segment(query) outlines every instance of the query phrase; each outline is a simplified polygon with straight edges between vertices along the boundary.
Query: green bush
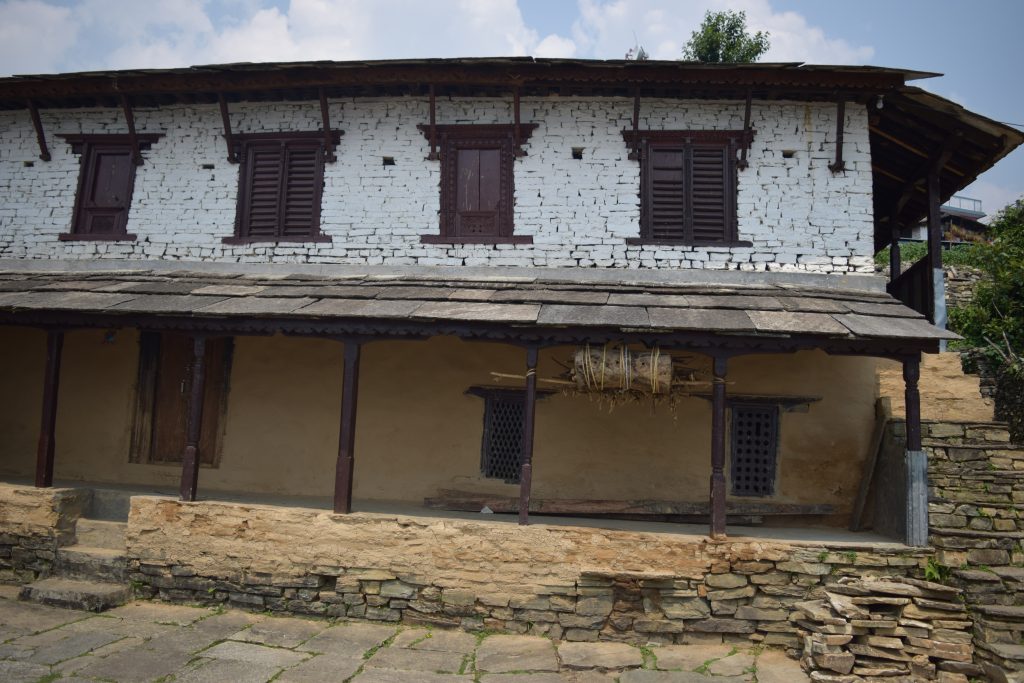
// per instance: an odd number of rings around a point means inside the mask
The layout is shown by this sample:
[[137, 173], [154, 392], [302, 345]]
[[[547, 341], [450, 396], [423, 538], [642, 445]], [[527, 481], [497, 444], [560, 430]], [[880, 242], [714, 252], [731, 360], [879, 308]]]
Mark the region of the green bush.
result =
[[[984, 254], [988, 245], [983, 243], [962, 243], [943, 250], [942, 255], [942, 263], [947, 266], [969, 266], [982, 268], [984, 264]], [[927, 255], [927, 242], [910, 242], [901, 244], [900, 249], [901, 264], [909, 266]], [[889, 264], [890, 247], [886, 247], [875, 256], [875, 263], [880, 266], [885, 266]]]

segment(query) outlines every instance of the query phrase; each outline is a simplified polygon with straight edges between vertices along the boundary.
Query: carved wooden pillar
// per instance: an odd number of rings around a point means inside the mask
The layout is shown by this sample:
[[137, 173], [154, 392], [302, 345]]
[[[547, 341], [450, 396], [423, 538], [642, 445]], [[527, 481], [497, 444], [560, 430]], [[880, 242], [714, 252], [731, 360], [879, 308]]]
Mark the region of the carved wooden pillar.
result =
[[40, 431], [38, 443], [35, 482], [35, 487], [50, 487], [53, 483], [55, 437], [61, 358], [64, 335], [62, 331], [47, 330], [47, 347]]
[[201, 432], [205, 384], [205, 365], [206, 337], [202, 335], [194, 335], [193, 342], [192, 377], [187, 410], [186, 441], [182, 459], [182, 474], [180, 486], [180, 500], [193, 502], [196, 498], [200, 462], [199, 445]]
[[528, 524], [532, 479], [532, 460], [534, 444], [536, 393], [536, 371], [538, 359], [538, 347], [532, 346], [527, 348], [527, 365], [523, 415], [523, 424], [521, 456], [519, 515], [519, 524], [524, 525]]
[[710, 537], [715, 538], [724, 538], [726, 531], [726, 485], [724, 472], [726, 441], [726, 384], [727, 358], [716, 355], [713, 359], [712, 417], [711, 457], [712, 471], [710, 482]]
[[344, 348], [344, 369], [338, 455], [336, 470], [334, 502], [334, 513], [349, 513], [351, 510], [354, 469], [354, 447], [357, 410], [359, 367], [361, 344], [355, 341], [346, 341]]
[[906, 514], [906, 544], [912, 546], [927, 546], [928, 526], [927, 457], [922, 447], [922, 433], [918, 382], [920, 375], [920, 355], [908, 358], [903, 361], [903, 372], [905, 384], [906, 428], [906, 491], [907, 495]]

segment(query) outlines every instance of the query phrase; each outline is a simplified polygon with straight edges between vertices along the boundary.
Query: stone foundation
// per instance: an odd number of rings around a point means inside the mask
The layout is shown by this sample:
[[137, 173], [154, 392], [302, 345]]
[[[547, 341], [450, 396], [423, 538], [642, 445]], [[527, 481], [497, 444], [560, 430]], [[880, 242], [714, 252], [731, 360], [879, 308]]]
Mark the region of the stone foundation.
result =
[[707, 635], [798, 647], [797, 627], [790, 620], [795, 603], [821, 596], [823, 588], [847, 576], [919, 576], [930, 552], [899, 547], [841, 548], [744, 540], [715, 542], [699, 536], [534, 524], [524, 528], [509, 522], [407, 517], [362, 513], [343, 516], [316, 510], [208, 502], [188, 503], [150, 497], [133, 497], [127, 537], [132, 579], [139, 594], [174, 601], [225, 603], [249, 609], [540, 634], [572, 640], [611, 640], [637, 642], [683, 642]]
[[75, 523], [88, 504], [91, 494], [90, 490], [50, 488], [42, 489], [0, 483], [0, 583], [24, 583], [50, 575], [58, 547], [73, 543]]

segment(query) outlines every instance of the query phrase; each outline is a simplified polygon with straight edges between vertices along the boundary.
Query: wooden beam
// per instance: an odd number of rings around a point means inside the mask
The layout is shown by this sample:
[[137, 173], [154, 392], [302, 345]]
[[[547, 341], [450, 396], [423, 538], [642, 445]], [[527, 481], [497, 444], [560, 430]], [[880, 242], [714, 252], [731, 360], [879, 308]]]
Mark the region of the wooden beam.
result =
[[[909, 144], [884, 131], [880, 128], [872, 125], [869, 129], [870, 133], [874, 134], [895, 144], [917, 156], [923, 159], [930, 159], [931, 155], [927, 152], [919, 148]], [[965, 177], [965, 173], [956, 167], [949, 165], [944, 165], [943, 170], [950, 172], [961, 177]]]
[[521, 126], [520, 97], [520, 87], [516, 86], [513, 90], [513, 107], [514, 111], [513, 144], [514, 155], [517, 157], [525, 156], [525, 152], [521, 147]]
[[48, 330], [40, 431], [38, 440], [35, 482], [35, 487], [51, 487], [53, 483], [55, 440], [55, 431], [57, 414], [58, 396], [63, 339], [63, 331]]
[[28, 100], [27, 105], [35, 131], [40, 152], [39, 157], [42, 161], [51, 161], [51, 155], [48, 149], [42, 124], [36, 104], [33, 100]]
[[325, 162], [333, 163], [337, 161], [337, 157], [335, 152], [334, 139], [331, 129], [328, 105], [324, 88], [318, 88], [318, 94], [321, 113], [324, 140]]
[[939, 173], [937, 168], [933, 168], [929, 173], [927, 182], [928, 192], [928, 248], [930, 291], [933, 300], [931, 308], [932, 313], [931, 322], [944, 330], [946, 326], [946, 310], [944, 273], [942, 265], [941, 193]]
[[867, 454], [850, 524], [850, 531], [860, 531], [863, 527], [863, 515], [867, 499], [873, 480], [879, 453], [883, 444], [885, 432], [890, 418], [886, 413], [882, 400], [878, 399], [875, 406], [875, 420], [874, 429]]
[[741, 170], [745, 170], [748, 166], [747, 156], [751, 138], [750, 124], [752, 104], [752, 92], [748, 89], [746, 93], [744, 120], [744, 139], [741, 151], [741, 157], [736, 166]]
[[711, 512], [710, 529], [710, 537], [717, 539], [725, 538], [726, 532], [726, 485], [724, 473], [726, 438], [726, 387], [727, 357], [716, 355], [713, 359], [713, 376], [714, 382], [712, 390], [711, 458], [712, 472], [710, 482], [710, 508]]
[[525, 525], [529, 523], [529, 511], [532, 481], [532, 461], [534, 446], [534, 433], [535, 413], [537, 394], [536, 388], [537, 380], [538, 346], [527, 347], [525, 388], [524, 397], [522, 445], [521, 450], [520, 492], [518, 516], [520, 525]]
[[429, 89], [429, 133], [430, 151], [426, 160], [436, 161], [440, 158], [437, 151], [436, 130], [436, 101], [435, 88], [434, 84], [430, 84]]
[[954, 150], [960, 138], [960, 134], [955, 134], [947, 139], [940, 150], [925, 161], [917, 172], [913, 173], [911, 178], [906, 182], [894, 209], [894, 214], [899, 214], [915, 193], [924, 191], [918, 186], [922, 183], [926, 183], [930, 174], [941, 172]]
[[127, 95], [121, 94], [121, 103], [129, 132], [130, 143], [132, 150], [132, 159], [134, 164], [138, 166], [143, 165], [143, 158], [141, 153], [137, 131], [136, 131], [132, 107]]
[[205, 361], [206, 339], [205, 335], [193, 335], [193, 355], [191, 367], [192, 374], [190, 390], [187, 405], [186, 439], [182, 460], [182, 473], [179, 492], [181, 501], [196, 501], [200, 458], [199, 450], [205, 389]]
[[632, 125], [632, 149], [628, 156], [629, 160], [640, 160], [640, 154], [639, 124], [640, 104], [640, 88], [638, 86], [634, 88], [634, 95]]
[[901, 253], [899, 240], [900, 238], [899, 232], [900, 224], [895, 214], [889, 219], [891, 232], [890, 237], [890, 248], [889, 263], [890, 267], [889, 282], [893, 282], [901, 275]]
[[845, 100], [841, 99], [837, 103], [836, 140], [836, 149], [835, 162], [829, 166], [830, 171], [835, 174], [846, 170], [843, 154], [845, 121]]
[[354, 451], [358, 393], [359, 368], [361, 345], [359, 341], [347, 340], [344, 345], [344, 370], [342, 390], [342, 399], [338, 454], [335, 480], [334, 513], [350, 513], [352, 509], [352, 497], [354, 470]]
[[227, 159], [229, 163], [233, 164], [238, 163], [238, 159], [235, 148], [229, 113], [228, 105], [224, 93], [218, 93], [218, 97], [219, 105], [228, 153]]

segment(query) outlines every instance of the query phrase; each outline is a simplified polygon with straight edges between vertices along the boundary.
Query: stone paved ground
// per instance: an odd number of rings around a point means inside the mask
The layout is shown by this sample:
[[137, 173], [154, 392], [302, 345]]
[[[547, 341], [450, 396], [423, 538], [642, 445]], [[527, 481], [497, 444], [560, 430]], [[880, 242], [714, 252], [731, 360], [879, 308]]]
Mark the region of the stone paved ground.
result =
[[434, 682], [529, 683], [701, 683], [752, 682], [763, 683], [799, 683], [806, 680], [797, 663], [780, 652], [719, 644], [670, 645], [642, 648], [616, 643], [556, 642], [537, 636], [490, 635], [362, 622], [341, 623], [145, 602], [130, 604], [99, 615], [17, 602], [15, 589], [0, 586], [0, 680], [9, 683], [47, 683], [57, 680], [78, 683], [93, 681], [184, 683], [298, 683], [355, 681], [359, 683]]

